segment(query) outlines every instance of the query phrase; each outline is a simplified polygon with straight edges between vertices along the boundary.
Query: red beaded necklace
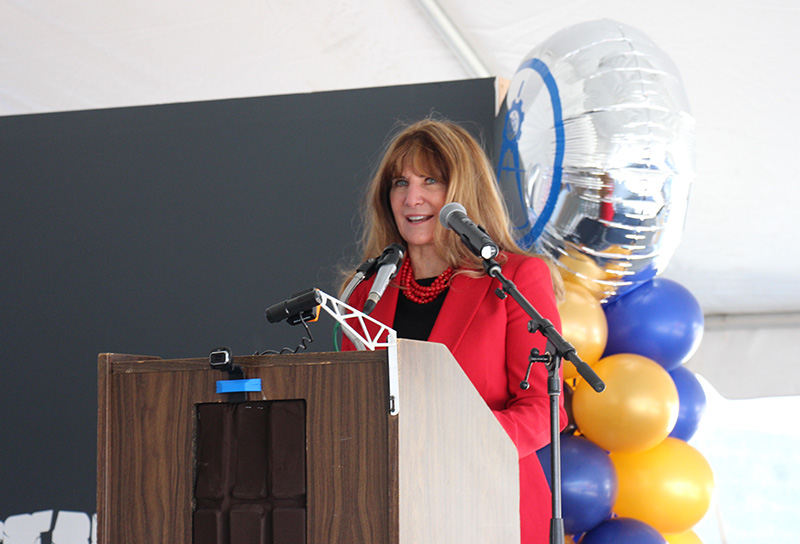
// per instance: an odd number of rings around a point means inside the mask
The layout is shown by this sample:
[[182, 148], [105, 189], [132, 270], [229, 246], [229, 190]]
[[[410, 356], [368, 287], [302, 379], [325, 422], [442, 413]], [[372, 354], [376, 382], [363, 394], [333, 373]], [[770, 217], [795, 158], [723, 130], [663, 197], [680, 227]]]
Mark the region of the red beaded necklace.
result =
[[454, 274], [453, 270], [450, 266], [441, 274], [436, 278], [430, 286], [420, 286], [414, 278], [413, 269], [411, 263], [410, 258], [406, 257], [398, 273], [400, 287], [402, 292], [407, 299], [418, 304], [425, 304], [432, 301], [448, 288], [450, 280]]

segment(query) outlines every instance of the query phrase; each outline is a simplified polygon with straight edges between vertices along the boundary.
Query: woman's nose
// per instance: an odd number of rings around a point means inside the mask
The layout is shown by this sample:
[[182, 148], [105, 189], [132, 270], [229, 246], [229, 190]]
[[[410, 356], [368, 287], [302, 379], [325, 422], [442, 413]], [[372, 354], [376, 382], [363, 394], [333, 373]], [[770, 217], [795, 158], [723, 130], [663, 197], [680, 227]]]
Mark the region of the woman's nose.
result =
[[420, 185], [412, 183], [413, 184], [409, 184], [408, 189], [406, 193], [406, 204], [409, 206], [413, 206], [421, 204], [424, 200], [424, 190]]

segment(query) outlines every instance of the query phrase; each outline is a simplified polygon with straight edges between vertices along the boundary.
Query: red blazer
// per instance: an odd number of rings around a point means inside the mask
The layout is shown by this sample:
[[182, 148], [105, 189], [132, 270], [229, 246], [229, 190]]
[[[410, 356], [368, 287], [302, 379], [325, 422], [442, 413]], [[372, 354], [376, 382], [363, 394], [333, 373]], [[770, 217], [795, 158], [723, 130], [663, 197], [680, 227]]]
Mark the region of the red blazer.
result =
[[[543, 353], [546, 341], [540, 334], [529, 334], [527, 327], [530, 318], [511, 297], [501, 300], [494, 293], [500, 282], [487, 276], [476, 279], [457, 274], [453, 279], [428, 341], [446, 345], [513, 441], [520, 455], [520, 498], [522, 543], [548, 543], [551, 510], [549, 486], [535, 452], [550, 442], [549, 419], [549, 397], [547, 393], [547, 370], [543, 364], [534, 364], [529, 379], [531, 387], [523, 391], [519, 385], [524, 378], [531, 349], [537, 347]], [[512, 281], [539, 313], [560, 329], [561, 325], [548, 267], [541, 259], [505, 253], [507, 260], [502, 267], [503, 275]], [[391, 284], [370, 316], [389, 326], [393, 324], [399, 289]], [[364, 282], [353, 293], [349, 302], [354, 308], [363, 308], [372, 282]], [[560, 420], [563, 428], [567, 421], [562, 397]], [[344, 337], [342, 349], [354, 349], [348, 339]]]

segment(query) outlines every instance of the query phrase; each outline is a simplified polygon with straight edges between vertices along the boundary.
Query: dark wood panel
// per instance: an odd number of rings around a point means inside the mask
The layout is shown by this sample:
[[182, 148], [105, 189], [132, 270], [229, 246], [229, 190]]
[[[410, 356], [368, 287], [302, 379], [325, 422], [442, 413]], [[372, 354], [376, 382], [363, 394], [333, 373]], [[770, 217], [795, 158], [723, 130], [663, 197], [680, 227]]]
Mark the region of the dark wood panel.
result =
[[[394, 521], [389, 516], [398, 509], [392, 503], [391, 474], [396, 472], [396, 458], [386, 450], [392, 439], [388, 403], [386, 353], [354, 353], [272, 357], [245, 357], [234, 361], [244, 367], [249, 378], [262, 378], [262, 393], [249, 393], [249, 400], [305, 399], [307, 408], [308, 504], [308, 542], [389, 543]], [[106, 366], [107, 377], [101, 377], [101, 396], [109, 415], [103, 416], [101, 457], [98, 461], [98, 473], [106, 487], [97, 497], [106, 510], [99, 512], [99, 542], [191, 542], [192, 478], [195, 404], [223, 400], [215, 392], [216, 381], [225, 376], [209, 368], [206, 360], [121, 360], [116, 365], [112, 359]]]

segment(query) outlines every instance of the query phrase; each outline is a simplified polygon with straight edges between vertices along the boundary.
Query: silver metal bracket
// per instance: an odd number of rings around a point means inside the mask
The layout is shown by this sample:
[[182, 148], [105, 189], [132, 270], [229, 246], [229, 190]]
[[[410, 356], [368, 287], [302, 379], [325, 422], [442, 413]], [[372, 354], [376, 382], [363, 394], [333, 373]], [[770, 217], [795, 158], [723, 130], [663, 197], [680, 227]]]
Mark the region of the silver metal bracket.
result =
[[[322, 300], [321, 306], [323, 310], [336, 320], [341, 326], [344, 333], [351, 340], [358, 350], [369, 350], [373, 351], [377, 348], [386, 348], [388, 357], [389, 399], [389, 413], [396, 416], [399, 412], [399, 375], [396, 331], [362, 312], [323, 292], [318, 290]], [[377, 326], [377, 331], [371, 335], [368, 323], [372, 325], [373, 331]]]

